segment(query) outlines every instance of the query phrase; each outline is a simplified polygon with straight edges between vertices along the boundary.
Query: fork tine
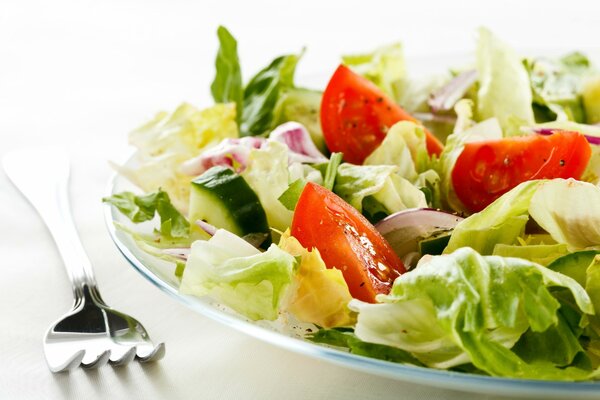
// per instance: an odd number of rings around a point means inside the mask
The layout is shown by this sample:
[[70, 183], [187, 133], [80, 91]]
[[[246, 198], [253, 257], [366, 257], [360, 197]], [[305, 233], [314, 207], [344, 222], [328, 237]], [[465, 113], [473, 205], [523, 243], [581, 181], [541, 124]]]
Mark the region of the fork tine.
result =
[[164, 343], [160, 342], [162, 343], [159, 344], [148, 354], [140, 357], [139, 354], [137, 357], [139, 361], [143, 363], [147, 362], [160, 360], [160, 359], [164, 357], [166, 350]]
[[67, 371], [74, 368], [78, 366], [85, 355], [85, 350], [80, 350], [72, 355], [72, 356], [64, 360], [59, 363], [52, 363], [56, 360], [50, 360], [46, 358], [49, 368], [53, 372], [62, 372]]
[[136, 349], [135, 347], [131, 347], [124, 353], [118, 357], [116, 358], [111, 357], [109, 361], [110, 364], [114, 366], [119, 366], [127, 364], [134, 359], [134, 358], [136, 354]]
[[81, 366], [84, 368], [89, 369], [101, 367], [107, 363], [110, 357], [111, 351], [107, 350], [102, 353], [98, 355], [96, 359], [89, 363], [83, 363], [82, 361]]

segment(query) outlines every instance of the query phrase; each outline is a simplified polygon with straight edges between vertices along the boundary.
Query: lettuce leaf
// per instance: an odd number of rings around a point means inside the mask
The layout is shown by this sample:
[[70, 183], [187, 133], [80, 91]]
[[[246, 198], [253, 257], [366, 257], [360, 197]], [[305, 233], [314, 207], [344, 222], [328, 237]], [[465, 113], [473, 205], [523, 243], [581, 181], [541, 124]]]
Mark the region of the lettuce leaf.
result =
[[381, 205], [381, 209], [384, 213], [389, 214], [409, 208], [426, 207], [427, 203], [424, 194], [407, 180], [396, 174], [398, 167], [387, 165], [367, 165], [359, 166], [346, 163], [339, 166], [333, 191], [362, 213], [365, 199]]
[[119, 211], [130, 219], [133, 223], [139, 223], [151, 220], [158, 214], [160, 218], [160, 235], [167, 240], [175, 238], [182, 239], [189, 238], [189, 229], [190, 225], [186, 218], [173, 206], [167, 193], [159, 189], [158, 191], [141, 195], [137, 195], [131, 192], [122, 192], [102, 199], [103, 202], [109, 203], [116, 207]]
[[138, 148], [132, 162], [126, 166], [114, 166], [121, 174], [146, 192], [151, 192], [160, 188], [168, 193], [175, 207], [185, 213], [187, 210], [189, 198], [189, 184], [192, 178], [179, 170], [184, 162], [199, 155], [204, 149], [217, 144], [227, 138], [236, 138], [238, 135], [235, 106], [231, 104], [219, 104], [204, 110], [200, 110], [189, 104], [184, 103], [171, 113], [164, 112], [157, 114], [154, 119], [131, 133], [129, 137], [130, 144]]
[[477, 68], [479, 80], [479, 89], [477, 95], [477, 112], [478, 120], [483, 120], [494, 117], [498, 119], [505, 136], [520, 135], [519, 125], [529, 125], [535, 122], [532, 107], [532, 98], [529, 77], [520, 57], [516, 54], [514, 50], [494, 36], [488, 29], [480, 28], [477, 46]]
[[455, 227], [444, 253], [448, 254], [462, 247], [470, 247], [484, 255], [492, 254], [494, 247], [498, 244], [514, 244], [517, 238], [523, 234], [528, 218], [528, 211], [531, 200], [541, 181], [527, 181], [519, 185], [499, 198], [483, 210], [463, 220]]
[[287, 231], [282, 236], [279, 247], [299, 260], [299, 265], [294, 280], [294, 287], [286, 307], [298, 320], [311, 323], [327, 328], [341, 326], [352, 326], [355, 322], [357, 316], [348, 308], [348, 304], [352, 299], [347, 285], [340, 270], [336, 269], [327, 269], [317, 249], [307, 250]]
[[294, 86], [294, 77], [295, 69], [301, 55], [292, 54], [281, 56], [275, 59], [266, 67], [260, 71], [249, 81], [244, 90], [243, 106], [240, 130], [242, 136], [253, 136], [265, 134], [273, 127], [274, 108], [280, 96], [284, 89]]
[[347, 348], [353, 354], [360, 355], [372, 358], [393, 362], [414, 364], [422, 367], [424, 365], [407, 352], [397, 348], [383, 345], [365, 342], [359, 339], [351, 329], [320, 329], [316, 332], [308, 335], [306, 338], [316, 343], [321, 343], [338, 347]]
[[556, 60], [541, 58], [525, 60], [525, 65], [528, 71], [533, 95], [533, 101], [537, 111], [537, 120], [567, 120], [579, 122], [586, 122], [586, 118], [582, 95], [582, 91], [584, 82], [591, 72], [589, 60], [583, 54], [575, 52]]
[[216, 75], [211, 85], [211, 93], [216, 103], [235, 103], [236, 107], [236, 119], [239, 126], [241, 118], [243, 97], [244, 95], [241, 71], [237, 49], [237, 41], [225, 27], [219, 26], [217, 32], [220, 45], [215, 62], [216, 71]]
[[276, 320], [282, 305], [292, 283], [296, 262], [293, 256], [272, 244], [265, 253], [259, 252], [256, 248], [237, 236], [220, 228], [208, 241], [199, 240], [194, 242], [181, 280], [180, 292], [187, 295], [202, 296], [209, 295], [241, 314], [253, 320]]
[[343, 56], [342, 60], [344, 64], [350, 67], [355, 71], [371, 81], [376, 85], [385, 93], [397, 102], [401, 99], [403, 89], [406, 79], [406, 70], [402, 46], [399, 42], [394, 44], [376, 49], [372, 53], [349, 55]]
[[563, 256], [569, 253], [566, 244], [527, 244], [509, 245], [500, 243], [495, 245], [493, 249], [492, 255], [496, 255], [504, 257], [515, 257], [524, 259], [546, 266]]
[[243, 171], [242, 176], [257, 195], [266, 213], [269, 226], [283, 233], [291, 224], [293, 212], [288, 209], [277, 199], [287, 190], [290, 183], [290, 178], [288, 170], [288, 153], [287, 146], [279, 142], [269, 141], [266, 145], [259, 149], [255, 149], [251, 151], [247, 168]]
[[543, 354], [520, 356], [511, 349], [526, 332], [548, 334], [556, 328], [570, 345], [578, 341], [574, 331], [564, 328], [559, 311], [561, 303], [554, 295], [554, 288], [563, 288], [572, 298], [579, 315], [595, 313], [590, 298], [582, 287], [572, 279], [525, 260], [480, 255], [470, 248], [462, 248], [449, 255], [432, 257], [429, 261], [421, 264], [414, 270], [399, 277], [395, 282], [390, 294], [377, 296], [381, 304], [368, 304], [353, 299], [350, 307], [359, 313], [355, 333], [359, 339], [367, 342], [396, 347], [409, 352], [428, 367], [445, 368], [469, 363], [491, 375], [537, 379], [576, 380], [587, 379], [592, 371], [581, 367], [573, 360], [579, 350], [567, 344], [556, 348], [553, 357], [561, 359], [560, 363]]
[[529, 210], [531, 216], [545, 231], [549, 233], [556, 242], [566, 244], [570, 251], [586, 249], [600, 249], [600, 187], [572, 179], [555, 179], [541, 183], [532, 198]]

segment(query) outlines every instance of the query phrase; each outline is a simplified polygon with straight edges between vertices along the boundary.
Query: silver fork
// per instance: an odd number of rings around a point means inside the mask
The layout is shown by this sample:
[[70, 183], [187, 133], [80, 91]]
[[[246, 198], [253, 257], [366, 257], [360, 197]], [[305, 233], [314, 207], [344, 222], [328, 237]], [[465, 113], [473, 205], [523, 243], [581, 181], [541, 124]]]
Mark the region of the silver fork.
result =
[[[86, 368], [93, 368], [110, 363], [116, 365], [126, 364], [135, 358], [142, 362], [146, 362], [163, 358], [165, 351], [164, 342], [154, 346], [143, 326], [135, 319], [111, 308], [103, 301], [98, 290], [92, 267], [79, 238], [70, 210], [68, 196], [69, 166], [68, 154], [64, 148], [56, 147], [19, 150], [6, 154], [3, 160], [4, 169], [11, 180], [36, 209], [46, 224], [60, 252], [72, 284], [75, 301], [71, 310], [49, 327], [44, 339], [44, 349], [47, 362], [52, 372], [64, 371], [80, 365]], [[42, 172], [32, 166], [32, 161], [37, 166], [42, 166]]]

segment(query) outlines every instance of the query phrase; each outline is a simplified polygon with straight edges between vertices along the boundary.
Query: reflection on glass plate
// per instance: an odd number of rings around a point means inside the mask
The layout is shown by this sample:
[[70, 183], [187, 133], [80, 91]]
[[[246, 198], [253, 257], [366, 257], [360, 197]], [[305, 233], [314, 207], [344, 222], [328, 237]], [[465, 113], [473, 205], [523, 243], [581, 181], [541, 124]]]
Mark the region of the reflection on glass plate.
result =
[[[178, 281], [174, 274], [174, 265], [154, 257], [139, 249], [128, 234], [115, 228], [114, 222], [129, 224], [128, 220], [113, 207], [106, 205], [105, 218], [110, 235], [120, 251], [134, 268], [156, 286], [195, 311], [238, 330], [283, 348], [365, 372], [398, 380], [450, 389], [499, 395], [528, 396], [563, 399], [600, 398], [600, 382], [551, 382], [498, 378], [445, 371], [388, 362], [355, 355], [301, 339], [306, 327], [279, 320], [273, 323], [264, 321], [251, 321], [208, 298], [198, 298], [180, 294], [178, 290]], [[110, 194], [133, 189], [132, 185], [119, 175], [110, 182]]]

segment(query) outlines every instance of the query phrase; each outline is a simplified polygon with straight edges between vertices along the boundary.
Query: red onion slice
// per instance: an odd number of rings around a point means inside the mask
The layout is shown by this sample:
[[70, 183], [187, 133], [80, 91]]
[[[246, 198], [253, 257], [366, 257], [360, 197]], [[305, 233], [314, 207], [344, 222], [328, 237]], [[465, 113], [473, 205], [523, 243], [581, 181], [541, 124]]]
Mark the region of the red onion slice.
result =
[[[551, 135], [556, 132], [559, 131], [565, 131], [565, 129], [542, 128], [541, 128], [532, 128], [532, 132], [542, 135]], [[588, 135], [582, 132], [579, 133], [582, 133], [590, 144], [596, 145], [600, 145], [600, 137], [591, 135]]]
[[428, 104], [433, 113], [452, 110], [457, 101], [461, 99], [469, 89], [477, 80], [477, 71], [473, 69], [462, 72], [452, 79], [446, 84], [433, 92], [428, 100]]
[[410, 209], [395, 213], [387, 217], [374, 226], [388, 242], [396, 253], [409, 267], [414, 265], [416, 261], [415, 255], [418, 251], [419, 242], [423, 239], [429, 237], [433, 234], [445, 231], [451, 231], [463, 218], [459, 216], [439, 210], [426, 208]]

